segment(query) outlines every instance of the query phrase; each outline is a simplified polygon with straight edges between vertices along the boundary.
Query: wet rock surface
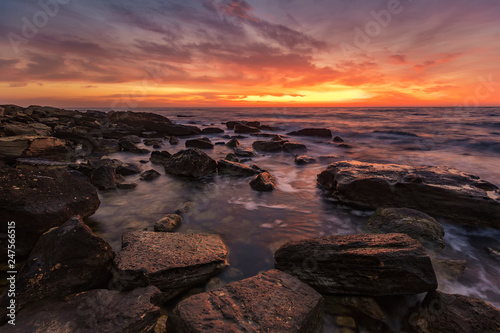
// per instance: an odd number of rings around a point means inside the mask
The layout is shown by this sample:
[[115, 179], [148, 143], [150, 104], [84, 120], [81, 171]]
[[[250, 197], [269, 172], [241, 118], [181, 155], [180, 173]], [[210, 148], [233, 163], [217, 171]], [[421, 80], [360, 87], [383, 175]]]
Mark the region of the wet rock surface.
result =
[[150, 160], [151, 162], [157, 164], [164, 164], [169, 160], [172, 155], [167, 151], [154, 151], [151, 153]]
[[205, 153], [197, 148], [186, 149], [175, 154], [164, 164], [166, 173], [180, 176], [197, 177], [204, 177], [215, 173], [217, 169], [217, 162]]
[[146, 181], [152, 181], [156, 179], [162, 175], [154, 169], [150, 169], [150, 170], [145, 171], [142, 173], [141, 174], [140, 179]]
[[175, 296], [187, 289], [205, 281], [228, 266], [227, 257], [228, 253], [226, 247], [219, 236], [215, 235], [185, 234], [141, 231], [124, 232], [122, 239], [122, 249], [116, 254], [113, 267], [114, 285], [121, 290], [128, 290], [138, 287], [153, 285], [157, 287], [165, 293], [165, 297], [170, 298]]
[[169, 214], [164, 217], [155, 223], [154, 227], [154, 231], [157, 232], [171, 232], [176, 228], [182, 223], [182, 218], [180, 215], [176, 214]]
[[218, 163], [218, 171], [220, 175], [226, 175], [246, 177], [255, 175], [257, 172], [253, 169], [252, 168], [242, 164], [241, 163], [233, 162], [226, 160], [219, 160]]
[[402, 207], [415, 209], [429, 214], [447, 217], [453, 221], [470, 225], [492, 227], [499, 228], [500, 204], [500, 193], [496, 186], [480, 179], [476, 176], [453, 169], [444, 167], [414, 166], [366, 163], [355, 161], [334, 162], [318, 176], [318, 182], [321, 186], [330, 191], [331, 195], [343, 202], [355, 205], [362, 205], [366, 207]]
[[191, 148], [208, 149], [212, 149], [214, 148], [214, 144], [207, 138], [198, 138], [200, 139], [195, 139], [187, 140], [185, 144], [186, 146], [186, 148]]
[[435, 332], [447, 332], [451, 333], [474, 332], [496, 332], [500, 331], [500, 310], [485, 302], [479, 299], [460, 295], [452, 295], [436, 291], [428, 294], [421, 305], [409, 318], [409, 323], [415, 331], [420, 333]]
[[438, 286], [431, 261], [421, 244], [417, 241], [404, 234], [387, 234], [381, 235], [359, 234], [347, 236], [330, 236], [286, 243], [275, 254], [275, 267], [297, 277], [323, 294], [342, 294], [372, 296], [416, 294], [435, 290]]
[[[0, 169], [0, 216], [7, 221], [15, 221], [17, 230], [23, 230], [16, 236], [16, 255], [20, 257], [27, 256], [41, 234], [53, 227], [59, 226], [75, 215], [87, 217], [95, 213], [100, 204], [96, 189], [84, 175], [74, 171], [69, 172], [63, 171], [39, 171], [16, 169]], [[2, 239], [1, 253], [6, 253], [6, 237]], [[1, 232], [6, 235], [7, 228], [5, 223]]]
[[265, 172], [262, 172], [256, 176], [251, 180], [250, 185], [254, 190], [262, 192], [269, 192], [275, 190], [276, 186], [276, 180], [269, 172], [263, 171]]
[[193, 296], [179, 303], [167, 319], [167, 330], [172, 333], [181, 332], [189, 333], [216, 332], [295, 332], [314, 333], [318, 331], [322, 325], [323, 307], [323, 298], [315, 290], [291, 276], [276, 270], [271, 270], [247, 279], [229, 284], [214, 290]]
[[42, 301], [31, 305], [20, 312], [17, 317], [15, 326], [7, 325], [0, 328], [0, 332], [17, 332], [21, 333], [30, 332], [38, 333], [57, 332], [80, 332], [84, 333], [107, 332], [130, 332], [145, 333], [153, 332], [155, 326], [160, 315], [160, 308], [154, 304], [154, 299], [159, 296], [159, 291], [156, 287], [137, 288], [130, 292], [122, 292], [99, 289], [71, 295], [62, 299]]

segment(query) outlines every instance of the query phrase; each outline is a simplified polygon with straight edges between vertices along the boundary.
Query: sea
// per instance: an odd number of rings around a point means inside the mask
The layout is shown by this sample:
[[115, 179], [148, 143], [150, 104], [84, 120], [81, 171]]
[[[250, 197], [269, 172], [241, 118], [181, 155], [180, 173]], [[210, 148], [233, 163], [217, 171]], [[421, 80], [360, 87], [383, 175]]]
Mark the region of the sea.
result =
[[[277, 190], [271, 193], [257, 193], [250, 188], [249, 179], [220, 176], [207, 180], [188, 180], [166, 175], [161, 165], [139, 163], [149, 157], [125, 153], [110, 154], [110, 158], [140, 164], [145, 170], [154, 168], [163, 175], [152, 182], [139, 181], [138, 176], [128, 176], [127, 181], [137, 181], [138, 187], [132, 190], [119, 190], [100, 193], [101, 207], [87, 222], [95, 232], [109, 242], [116, 252], [121, 248], [121, 235], [127, 228], [152, 230], [156, 221], [187, 203], [193, 204], [191, 211], [183, 215], [184, 221], [177, 231], [186, 233], [195, 232], [220, 234], [229, 249], [230, 268], [217, 277], [225, 283], [243, 279], [274, 267], [273, 253], [285, 242], [328, 235], [347, 235], [367, 232], [366, 224], [373, 211], [360, 211], [334, 202], [323, 195], [316, 182], [317, 175], [333, 161], [350, 160], [411, 165], [447, 166], [475, 174], [496, 185], [500, 185], [500, 108], [346, 108], [146, 108], [132, 110], [158, 113], [177, 123], [197, 125], [201, 128], [216, 126], [225, 130], [224, 134], [208, 135], [212, 142], [228, 142], [222, 136], [235, 134], [226, 128], [225, 122], [247, 120], [280, 128], [276, 133], [282, 135], [294, 130], [312, 127], [327, 128], [343, 139], [346, 146], [342, 147], [328, 139], [293, 137], [291, 141], [302, 143], [308, 146], [307, 155], [312, 157], [329, 156], [314, 164], [298, 166], [294, 162], [294, 156], [288, 153], [259, 153], [246, 165], [255, 164], [269, 171], [277, 180]], [[447, 292], [481, 298], [500, 308], [500, 261], [489, 254], [487, 247], [500, 249], [500, 230], [457, 225], [443, 218], [438, 218], [445, 230], [446, 248], [436, 256], [441, 259], [466, 260], [468, 265], [463, 275], [455, 279], [438, 274], [439, 290]], [[223, 159], [232, 150], [223, 145], [216, 145], [208, 154], [217, 159]], [[166, 141], [162, 149], [174, 153], [185, 148], [185, 139], [181, 139], [179, 145], [173, 146]], [[252, 142], [262, 139], [247, 135], [239, 140], [244, 147], [251, 148]], [[325, 317], [326, 330], [332, 327], [331, 318]]]

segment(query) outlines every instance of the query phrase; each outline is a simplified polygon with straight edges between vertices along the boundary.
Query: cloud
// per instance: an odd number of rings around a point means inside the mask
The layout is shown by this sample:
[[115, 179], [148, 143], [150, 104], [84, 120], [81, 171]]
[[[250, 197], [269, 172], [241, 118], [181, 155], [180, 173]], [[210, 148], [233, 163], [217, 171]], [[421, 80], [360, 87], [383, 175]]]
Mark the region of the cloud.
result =
[[406, 64], [407, 62], [406, 55], [399, 54], [389, 55], [389, 59], [392, 64], [398, 64], [396, 65], [402, 64]]
[[430, 67], [435, 66], [439, 64], [446, 63], [450, 62], [458, 58], [461, 54], [459, 53], [444, 53], [446, 54], [441, 54], [437, 55], [437, 59], [435, 60], [427, 60], [420, 64], [414, 65], [414, 69], [418, 72], [424, 71], [426, 69]]

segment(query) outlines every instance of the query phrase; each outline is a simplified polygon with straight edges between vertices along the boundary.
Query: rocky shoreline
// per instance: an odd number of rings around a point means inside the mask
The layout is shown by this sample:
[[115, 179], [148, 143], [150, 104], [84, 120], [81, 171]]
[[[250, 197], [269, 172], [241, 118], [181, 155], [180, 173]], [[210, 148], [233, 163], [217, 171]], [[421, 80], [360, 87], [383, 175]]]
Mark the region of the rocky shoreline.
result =
[[[328, 129], [308, 128], [286, 133], [271, 124], [245, 121], [226, 121], [225, 128], [177, 124], [162, 115], [143, 112], [94, 111], [80, 112], [47, 107], [2, 105], [0, 109], [0, 178], [1, 254], [7, 259], [7, 222], [16, 222], [16, 269], [16, 326], [9, 325], [9, 299], [6, 289], [0, 299], [2, 318], [0, 332], [184, 332], [316, 332], [321, 329], [324, 314], [332, 315], [341, 332], [358, 332], [362, 328], [377, 332], [393, 332], [395, 319], [400, 332], [498, 332], [500, 328], [500, 311], [482, 300], [439, 292], [435, 269], [437, 264], [455, 268], [459, 263], [439, 262], [436, 255], [444, 246], [444, 230], [434, 217], [445, 217], [453, 223], [478, 227], [500, 228], [500, 192], [498, 187], [473, 175], [450, 168], [367, 163], [358, 161], [335, 161], [317, 176], [317, 181], [323, 195], [345, 205], [368, 210], [378, 209], [367, 225], [371, 233], [346, 236], [334, 235], [285, 243], [274, 253], [275, 269], [221, 286], [209, 287], [218, 273], [231, 266], [227, 246], [218, 234], [176, 234], [175, 230], [182, 222], [182, 211], [170, 212], [155, 225], [154, 231], [124, 230], [121, 249], [115, 253], [107, 242], [94, 234], [83, 219], [95, 213], [100, 206], [99, 193], [119, 189], [133, 190], [137, 184], [126, 179], [131, 175], [140, 175], [140, 181], [150, 182], [162, 176], [212, 180], [216, 177], [235, 177], [246, 179], [249, 187], [258, 192], [271, 192], [277, 189], [278, 180], [272, 173], [251, 162], [258, 154], [287, 153], [291, 162], [306, 167], [317, 159], [307, 156], [307, 145], [292, 140], [302, 137], [316, 138], [347, 149], [347, 144]], [[162, 167], [165, 174], [111, 158], [117, 152], [136, 154]], [[386, 305], [408, 297], [416, 298], [415, 304], [397, 318], [388, 316]], [[225, 159], [215, 159], [210, 152], [217, 145], [224, 145], [229, 152]], [[179, 144], [178, 137], [188, 138], [183, 149], [172, 155], [167, 148]], [[240, 144], [241, 136], [256, 137], [250, 148]]]

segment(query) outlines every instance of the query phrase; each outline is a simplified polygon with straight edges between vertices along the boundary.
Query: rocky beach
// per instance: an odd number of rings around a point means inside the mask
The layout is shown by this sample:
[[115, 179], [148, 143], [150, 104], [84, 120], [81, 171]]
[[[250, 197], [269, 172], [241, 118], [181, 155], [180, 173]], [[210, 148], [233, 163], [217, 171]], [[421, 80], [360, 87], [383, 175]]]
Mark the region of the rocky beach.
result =
[[[215, 110], [210, 113], [195, 109], [134, 111], [70, 110], [41, 106], [1, 105], [0, 110], [0, 198], [2, 275], [1, 332], [439, 332], [500, 332], [500, 265], [500, 199], [497, 145], [450, 148], [453, 144], [440, 139], [461, 142], [455, 125], [436, 134], [430, 125], [437, 110], [384, 110], [400, 114], [408, 129], [388, 121], [375, 127], [369, 118], [383, 117], [381, 110], [333, 110], [315, 118], [306, 110]], [[489, 109], [477, 110], [477, 122], [488, 116]], [[15, 326], [6, 324], [15, 317]]]

